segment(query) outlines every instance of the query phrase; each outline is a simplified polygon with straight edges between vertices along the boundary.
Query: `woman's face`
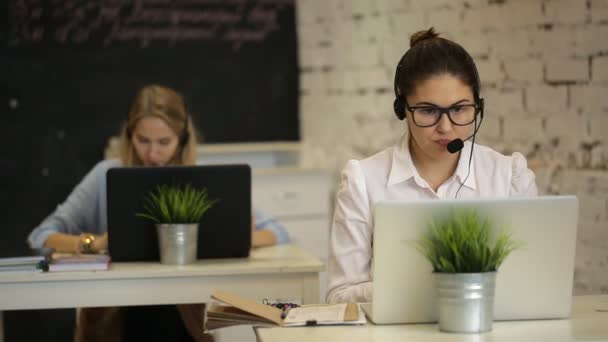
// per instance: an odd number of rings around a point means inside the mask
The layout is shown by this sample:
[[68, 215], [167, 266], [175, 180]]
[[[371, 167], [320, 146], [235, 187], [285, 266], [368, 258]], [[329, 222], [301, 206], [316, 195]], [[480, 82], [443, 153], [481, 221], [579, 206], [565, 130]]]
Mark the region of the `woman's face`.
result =
[[[457, 153], [453, 155], [447, 151], [447, 144], [451, 141], [457, 138], [464, 140], [469, 136], [473, 124], [462, 126], [454, 125], [445, 113], [441, 115], [438, 123], [430, 127], [418, 127], [413, 121], [413, 113], [407, 110], [407, 119], [412, 138], [410, 146], [418, 156], [434, 160], [453, 157], [457, 157]], [[473, 93], [471, 87], [464, 83], [458, 78], [450, 74], [445, 73], [437, 75], [419, 83], [412, 95], [406, 98], [409, 107], [426, 106], [437, 106], [446, 108], [458, 105], [474, 104]]]
[[175, 132], [171, 129], [163, 119], [157, 117], [149, 116], [140, 119], [135, 126], [131, 138], [132, 143], [138, 156], [145, 166], [165, 166], [172, 160], [177, 150], [179, 143], [179, 138]]

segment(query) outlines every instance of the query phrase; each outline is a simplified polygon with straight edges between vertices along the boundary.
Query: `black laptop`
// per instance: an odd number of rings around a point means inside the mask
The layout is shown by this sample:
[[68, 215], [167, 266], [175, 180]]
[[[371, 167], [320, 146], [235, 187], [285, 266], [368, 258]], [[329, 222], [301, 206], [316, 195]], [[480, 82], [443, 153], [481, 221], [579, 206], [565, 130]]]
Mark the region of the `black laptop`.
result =
[[198, 238], [198, 259], [213, 258], [231, 258], [248, 257], [251, 243], [251, 170], [249, 165], [233, 165], [185, 166], [113, 168], [107, 171], [108, 248], [113, 261], [160, 261], [156, 228], [152, 221], [136, 216], [137, 213], [143, 212], [143, 202], [147, 194], [161, 184], [174, 185], [190, 184], [195, 188], [207, 188], [209, 199], [219, 199], [203, 216], [200, 222]]

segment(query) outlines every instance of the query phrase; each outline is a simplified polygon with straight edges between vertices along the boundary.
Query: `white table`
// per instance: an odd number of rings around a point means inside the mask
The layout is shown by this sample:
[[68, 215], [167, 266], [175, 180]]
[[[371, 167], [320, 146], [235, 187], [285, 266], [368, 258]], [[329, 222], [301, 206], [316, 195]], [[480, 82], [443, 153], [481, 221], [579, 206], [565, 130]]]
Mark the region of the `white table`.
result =
[[571, 319], [494, 322], [492, 332], [480, 334], [452, 334], [439, 332], [436, 324], [374, 325], [370, 323], [360, 326], [303, 327], [295, 328], [257, 328], [256, 333], [260, 342], [304, 341], [309, 342], [321, 341], [342, 342], [398, 341], [469, 342], [567, 342], [580, 341], [608, 341], [608, 312], [600, 312], [596, 309], [603, 309], [608, 310], [608, 295], [601, 296], [575, 296], [572, 311]]
[[216, 259], [200, 260], [194, 264], [182, 266], [174, 266], [148, 262], [114, 263], [108, 271], [40, 273], [0, 273], [0, 342], [3, 342], [1, 311], [8, 310], [62, 308], [80, 307], [154, 305], [209, 302], [212, 291], [219, 289], [233, 292], [260, 301], [265, 298], [300, 298], [303, 303], [317, 303], [319, 296], [319, 272], [324, 271], [324, 264], [318, 259], [296, 246], [286, 245], [253, 250], [249, 258], [239, 259]]

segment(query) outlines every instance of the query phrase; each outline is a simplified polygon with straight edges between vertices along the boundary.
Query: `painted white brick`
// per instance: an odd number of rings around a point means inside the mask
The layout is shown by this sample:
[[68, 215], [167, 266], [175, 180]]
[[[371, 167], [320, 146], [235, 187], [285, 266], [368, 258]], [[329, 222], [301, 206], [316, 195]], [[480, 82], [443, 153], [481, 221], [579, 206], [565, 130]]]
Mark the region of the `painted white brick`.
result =
[[300, 48], [306, 47], [305, 48], [318, 46], [320, 42], [327, 40], [329, 28], [325, 25], [319, 24], [310, 24], [308, 25], [300, 25], [298, 28], [298, 43]]
[[502, 138], [501, 134], [501, 130], [500, 117], [496, 115], [492, 115], [489, 113], [485, 115], [481, 126], [478, 133], [480, 138], [485, 140], [492, 139]]
[[471, 8], [463, 11], [463, 25], [462, 29], [469, 32], [482, 32], [488, 30], [503, 30], [507, 28], [510, 19], [504, 10], [504, 6], [499, 4], [494, 4], [477, 8]]
[[584, 56], [595, 55], [601, 53], [608, 53], [608, 31], [608, 25], [591, 25], [580, 28], [579, 30], [571, 31], [574, 38], [574, 46], [576, 55]]
[[603, 142], [603, 147], [608, 147], [608, 112], [589, 112], [590, 126], [590, 135], [593, 140], [598, 140]]
[[559, 139], [559, 145], [560, 149], [565, 149], [576, 150], [582, 140], [587, 134], [588, 118], [586, 115], [570, 110], [563, 109], [560, 111], [546, 115], [545, 134], [548, 138], [555, 138]]
[[334, 93], [354, 91], [357, 87], [355, 74], [357, 72], [350, 70], [334, 70], [327, 73], [327, 90]]
[[516, 30], [518, 31], [506, 32], [487, 32], [487, 41], [490, 47], [491, 56], [497, 56], [504, 60], [528, 58], [531, 54], [530, 52], [531, 48], [530, 43], [531, 38], [529, 32], [522, 30]]
[[387, 12], [391, 13], [395, 11], [403, 11], [409, 8], [409, 1], [405, 0], [377, 0], [376, 5], [377, 10], [382, 13], [386, 13]]
[[524, 59], [522, 60], [513, 60], [504, 62], [504, 66], [507, 79], [522, 82], [532, 83], [532, 84], [540, 82], [543, 80], [543, 63], [541, 60], [529, 59]]
[[386, 67], [393, 69], [393, 74], [399, 61], [406, 50], [402, 48], [394, 41], [390, 42], [383, 42], [381, 48], [381, 64]]
[[[324, 17], [323, 18], [329, 22], [333, 22], [346, 19], [353, 19], [345, 13], [345, 0], [326, 0], [321, 2], [326, 2], [324, 13], [319, 14]], [[315, 2], [310, 0], [300, 0], [298, 1]]]
[[584, 23], [587, 18], [586, 2], [578, 0], [549, 0], [544, 3], [545, 9], [545, 18], [549, 21], [553, 22], [571, 24]]
[[461, 29], [463, 21], [462, 20], [462, 15], [461, 11], [457, 10], [449, 9], [441, 9], [437, 10], [429, 11], [428, 16], [428, 21], [440, 34], [444, 32], [452, 32]]
[[608, 111], [608, 86], [595, 86], [589, 85], [587, 86], [572, 86], [570, 89], [570, 102], [572, 107], [581, 109], [589, 112], [592, 111]]
[[301, 68], [307, 68], [318, 69], [329, 65], [329, 59], [328, 55], [329, 53], [329, 49], [325, 47], [312, 47], [305, 49], [299, 49], [299, 61]]
[[466, 33], [462, 32], [453, 39], [457, 42], [476, 60], [480, 56], [488, 56], [490, 49], [490, 44], [487, 36], [477, 32], [468, 32]]
[[308, 94], [321, 94], [327, 91], [325, 79], [325, 74], [320, 71], [313, 71], [309, 72], [305, 72], [300, 74], [300, 90]]
[[431, 10], [435, 10], [445, 8], [456, 9], [462, 7], [462, 5], [460, 2], [451, 0], [411, 0], [411, 8], [414, 9]]
[[580, 209], [579, 216], [582, 221], [599, 222], [606, 220], [606, 198], [597, 196], [585, 195], [578, 195]]
[[356, 44], [351, 47], [352, 49], [350, 53], [345, 51], [346, 56], [345, 56], [344, 60], [347, 66], [359, 68], [371, 67], [381, 65], [381, 55], [382, 45], [375, 43], [368, 43], [364, 44], [363, 43], [359, 44]]
[[490, 83], [497, 83], [504, 79], [504, 75], [501, 70], [499, 62], [495, 60], [477, 60], [476, 64], [481, 81], [482, 85]]
[[533, 138], [538, 137], [542, 134], [542, 119], [538, 117], [527, 116], [523, 115], [512, 115], [505, 118], [503, 125], [504, 129], [503, 134], [503, 138], [507, 141], [529, 141]]
[[552, 113], [565, 110], [567, 103], [567, 88], [564, 86], [533, 86], [525, 89], [526, 103], [527, 105], [526, 109], [531, 112], [545, 112]]
[[608, 0], [591, 0], [590, 2], [591, 10], [601, 9], [608, 8]]
[[362, 69], [357, 72], [355, 76], [357, 85], [361, 88], [367, 89], [373, 91], [380, 89], [391, 89], [393, 86], [393, 81], [392, 79], [393, 75], [389, 75], [389, 72], [385, 68], [381, 67], [373, 67], [375, 68]]
[[512, 29], [529, 27], [533, 27], [543, 22], [542, 4], [540, 1], [518, 0], [509, 0], [503, 7], [503, 16], [508, 17], [507, 26]]
[[528, 34], [530, 40], [530, 44], [528, 48], [528, 54], [540, 56], [544, 58], [553, 58], [557, 56], [562, 57], [569, 57], [575, 55], [575, 50], [577, 47], [577, 32], [563, 27], [555, 27], [551, 30], [531, 30]]
[[559, 194], [566, 195], [577, 195], [579, 192], [581, 181], [580, 174], [581, 172], [575, 169], [566, 169], [561, 172], [561, 176], [558, 180], [559, 184]]
[[580, 180], [579, 185], [579, 189], [581, 193], [597, 196], [605, 196], [608, 192], [608, 173], [602, 170], [582, 170], [578, 172]]
[[588, 80], [589, 70], [589, 64], [587, 60], [577, 59], [549, 59], [546, 64], [546, 77], [547, 81], [584, 81]]
[[[604, 56], [602, 57], [594, 57], [592, 61], [592, 81], [608, 81], [608, 56]], [[608, 94], [605, 95], [608, 97]]]
[[[394, 96], [391, 90], [390, 92], [376, 93], [372, 95], [373, 99], [373, 106], [372, 110], [374, 114], [374, 117], [380, 120], [388, 120], [394, 125], [402, 126], [397, 123], [398, 120], [394, 114], [393, 108]], [[399, 127], [398, 131], [402, 133], [402, 127]], [[392, 86], [392, 80], [391, 82], [391, 88]]]
[[484, 90], [482, 87], [481, 96], [483, 97], [485, 102], [486, 114], [492, 116], [501, 116], [508, 117], [512, 115], [522, 115], [524, 111], [523, 104], [523, 93], [521, 90], [501, 91], [493, 89]]
[[355, 33], [358, 29], [355, 20], [349, 19], [338, 19], [332, 22], [333, 26], [329, 33], [330, 35], [330, 39], [333, 45], [344, 44], [348, 45], [358, 43], [364, 42], [364, 40]]
[[591, 18], [591, 22], [596, 24], [608, 22], [608, 8], [602, 8], [598, 9], [594, 9], [590, 11]]
[[393, 35], [397, 40], [399, 44], [403, 44], [404, 47], [409, 47], [410, 38], [414, 33], [427, 28], [427, 21], [423, 12], [421, 11], [409, 11], [405, 12], [400, 12], [390, 13], [388, 16]]
[[303, 25], [313, 23], [317, 21], [319, 14], [324, 12], [320, 9], [326, 5], [322, 2], [318, 1], [297, 0], [296, 5], [296, 17], [298, 25]]
[[374, 112], [373, 99], [372, 94], [373, 93], [369, 92], [365, 94], [347, 94], [343, 97], [346, 101], [343, 104], [342, 112], [353, 121], [353, 117], [357, 115], [362, 116], [367, 116]]
[[603, 221], [597, 222], [587, 220], [583, 217], [581, 217], [578, 228], [577, 236], [579, 241], [580, 241], [586, 246], [605, 249], [608, 250], [608, 229], [606, 229], [608, 222]]
[[365, 16], [373, 14], [376, 10], [375, 4], [377, 3], [373, 0], [349, 0], [343, 2], [344, 6], [345, 13], [350, 16]]
[[343, 70], [347, 67], [344, 61], [347, 52], [351, 51], [350, 45], [348, 45], [336, 41], [332, 41], [331, 45], [327, 47], [326, 65], [334, 70]]
[[377, 15], [363, 18], [359, 21], [359, 25], [356, 25], [358, 31], [354, 33], [358, 35], [365, 41], [368, 42], [380, 42], [391, 38], [392, 32], [389, 22], [386, 15]]

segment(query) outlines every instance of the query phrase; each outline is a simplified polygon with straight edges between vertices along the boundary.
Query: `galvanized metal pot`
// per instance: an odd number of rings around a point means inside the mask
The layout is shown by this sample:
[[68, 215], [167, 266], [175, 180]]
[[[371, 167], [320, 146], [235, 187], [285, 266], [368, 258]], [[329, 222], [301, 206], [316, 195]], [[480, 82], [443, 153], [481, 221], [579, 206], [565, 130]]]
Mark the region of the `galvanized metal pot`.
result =
[[483, 273], [435, 273], [437, 290], [437, 302], [438, 322], [440, 331], [448, 332], [467, 333], [473, 333], [484, 332], [492, 330], [492, 326], [494, 314], [494, 302], [495, 282], [496, 272], [487, 272]]
[[165, 264], [182, 265], [192, 263], [197, 259], [197, 251], [198, 233], [199, 223], [193, 224], [156, 224], [157, 230], [161, 263]]

